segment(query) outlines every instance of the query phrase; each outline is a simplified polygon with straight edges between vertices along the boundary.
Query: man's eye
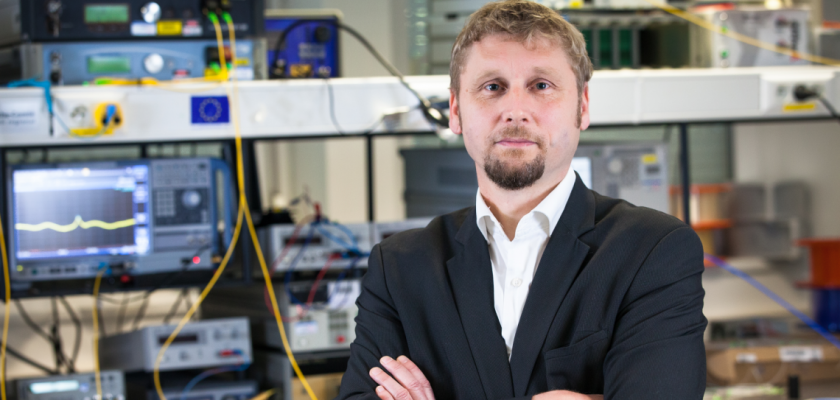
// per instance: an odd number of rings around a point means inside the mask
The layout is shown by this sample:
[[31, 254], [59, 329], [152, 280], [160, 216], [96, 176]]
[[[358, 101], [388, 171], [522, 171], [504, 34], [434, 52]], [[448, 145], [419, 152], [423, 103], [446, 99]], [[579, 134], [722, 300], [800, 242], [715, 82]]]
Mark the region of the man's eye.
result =
[[489, 84], [485, 86], [485, 89], [491, 91], [496, 91], [500, 89], [500, 86], [501, 85], [493, 83], [495, 84]]
[[548, 89], [549, 87], [549, 85], [548, 84], [544, 82], [539, 82], [541, 83], [537, 83], [536, 86], [537, 89], [540, 90]]

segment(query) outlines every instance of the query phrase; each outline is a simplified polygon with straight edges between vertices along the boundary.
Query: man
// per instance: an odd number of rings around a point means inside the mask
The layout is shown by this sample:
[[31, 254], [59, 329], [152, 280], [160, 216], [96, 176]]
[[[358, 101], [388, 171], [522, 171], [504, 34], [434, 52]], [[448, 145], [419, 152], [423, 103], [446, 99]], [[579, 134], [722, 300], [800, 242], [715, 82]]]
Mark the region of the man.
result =
[[476, 206], [436, 218], [425, 228], [392, 236], [373, 249], [359, 299], [356, 336], [339, 399], [501, 399], [505, 398], [562, 399], [701, 399], [705, 386], [704, 330], [701, 244], [691, 228], [671, 216], [603, 196], [587, 189], [570, 168], [581, 130], [589, 126], [588, 81], [592, 72], [582, 35], [556, 13], [535, 2], [513, 0], [485, 5], [470, 18], [453, 47], [451, 70], [450, 128], [463, 136], [469, 154], [475, 162], [479, 185]]

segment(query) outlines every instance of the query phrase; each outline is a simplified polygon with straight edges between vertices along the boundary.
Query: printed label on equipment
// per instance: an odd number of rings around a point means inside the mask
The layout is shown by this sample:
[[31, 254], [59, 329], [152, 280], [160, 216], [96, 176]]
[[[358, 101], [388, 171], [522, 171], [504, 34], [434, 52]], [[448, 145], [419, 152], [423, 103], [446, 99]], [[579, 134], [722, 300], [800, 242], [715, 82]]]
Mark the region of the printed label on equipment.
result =
[[178, 20], [170, 20], [166, 21], [159, 21], [157, 24], [157, 31], [158, 35], [165, 35], [169, 36], [182, 34], [182, 21]]
[[317, 321], [302, 321], [294, 323], [294, 332], [296, 336], [305, 335], [318, 334], [318, 325]]
[[18, 101], [14, 102], [4, 102], [0, 103], [0, 130], [4, 133], [18, 133], [31, 132], [36, 125], [42, 114], [40, 109], [41, 103], [36, 101]]
[[823, 360], [823, 355], [822, 348], [817, 346], [784, 346], [779, 348], [779, 357], [782, 362], [810, 362]]
[[157, 26], [154, 24], [142, 22], [133, 22], [131, 25], [131, 32], [132, 36], [157, 36]]
[[658, 163], [658, 158], [657, 154], [653, 153], [651, 154], [646, 154], [642, 156], [642, 163], [647, 165], [648, 164], [654, 164]]
[[795, 112], [808, 111], [812, 111], [816, 109], [816, 103], [812, 102], [808, 103], [791, 103], [783, 105], [783, 112]]
[[184, 22], [183, 31], [183, 36], [201, 36], [203, 32], [202, 26], [200, 24], [198, 20], [188, 20]]
[[253, 80], [254, 78], [254, 72], [253, 68], [247, 67], [237, 67], [234, 71], [238, 80]]
[[356, 280], [351, 281], [331, 282], [328, 285], [329, 301], [328, 308], [334, 310], [344, 309], [354, 305], [361, 292], [360, 281]]
[[192, 124], [210, 124], [229, 123], [229, 105], [227, 96], [193, 96], [191, 99], [191, 118]]

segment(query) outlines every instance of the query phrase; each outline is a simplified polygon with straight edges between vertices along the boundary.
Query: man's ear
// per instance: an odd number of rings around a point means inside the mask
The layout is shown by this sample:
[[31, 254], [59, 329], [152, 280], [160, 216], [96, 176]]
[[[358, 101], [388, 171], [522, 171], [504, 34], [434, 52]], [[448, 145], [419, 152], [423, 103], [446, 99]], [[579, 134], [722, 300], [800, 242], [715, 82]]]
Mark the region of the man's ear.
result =
[[588, 90], [588, 83], [584, 85], [580, 103], [581, 110], [580, 111], [580, 124], [579, 128], [581, 131], [585, 130], [589, 127], [590, 123], [590, 114]]
[[449, 127], [452, 132], [457, 135], [461, 135], [460, 110], [459, 106], [457, 93], [450, 87], [449, 116]]

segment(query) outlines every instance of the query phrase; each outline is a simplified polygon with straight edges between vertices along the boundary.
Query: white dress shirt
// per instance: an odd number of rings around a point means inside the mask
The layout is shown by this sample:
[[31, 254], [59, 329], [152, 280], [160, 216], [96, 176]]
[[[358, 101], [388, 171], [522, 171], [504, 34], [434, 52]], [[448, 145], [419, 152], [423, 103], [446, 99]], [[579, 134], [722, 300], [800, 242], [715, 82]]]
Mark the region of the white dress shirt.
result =
[[501, 325], [501, 333], [504, 338], [509, 358], [513, 347], [515, 334], [530, 287], [542, 255], [550, 236], [558, 222], [568, 201], [576, 179], [574, 171], [570, 168], [568, 172], [561, 182], [550, 192], [546, 198], [520, 220], [516, 228], [514, 239], [509, 240], [497, 219], [486, 204], [479, 190], [476, 196], [477, 225], [488, 244], [494, 282], [494, 306]]

